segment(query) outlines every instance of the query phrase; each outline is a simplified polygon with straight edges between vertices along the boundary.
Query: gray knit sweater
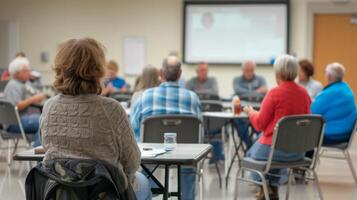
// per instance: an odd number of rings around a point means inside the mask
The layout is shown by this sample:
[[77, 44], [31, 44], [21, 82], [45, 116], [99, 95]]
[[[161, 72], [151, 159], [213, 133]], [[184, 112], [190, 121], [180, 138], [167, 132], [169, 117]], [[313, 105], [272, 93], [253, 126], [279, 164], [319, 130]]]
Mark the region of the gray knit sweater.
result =
[[73, 96], [60, 94], [47, 101], [43, 109], [40, 122], [41, 135], [42, 143], [46, 151], [45, 161], [50, 159], [61, 158], [83, 158], [104, 160], [116, 166], [126, 174], [132, 181], [140, 163], [140, 151], [134, 137], [134, 135], [126, 114], [124, 110], [119, 103], [112, 99], [92, 94]]

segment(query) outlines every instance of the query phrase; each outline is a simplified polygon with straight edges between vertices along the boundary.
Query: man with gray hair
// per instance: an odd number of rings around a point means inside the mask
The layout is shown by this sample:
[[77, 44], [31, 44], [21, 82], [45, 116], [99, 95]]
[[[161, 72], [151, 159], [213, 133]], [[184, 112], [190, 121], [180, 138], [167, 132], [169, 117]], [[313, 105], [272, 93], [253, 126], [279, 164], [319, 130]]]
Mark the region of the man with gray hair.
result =
[[242, 70], [243, 74], [241, 76], [237, 77], [233, 80], [233, 86], [235, 94], [244, 99], [256, 98], [260, 98], [264, 97], [268, 90], [265, 78], [261, 76], [255, 74], [255, 70], [256, 64], [254, 61], [248, 60], [249, 61], [245, 61], [242, 65]]
[[[181, 68], [181, 63], [176, 56], [170, 56], [165, 58], [162, 64], [162, 68], [160, 70], [160, 76], [163, 81], [158, 87], [147, 89], [138, 99], [133, 106], [130, 115], [130, 119], [137, 141], [140, 141], [140, 130], [142, 121], [152, 115], [173, 114], [194, 115], [201, 119], [201, 108], [198, 96], [193, 92], [183, 88], [179, 87], [178, 82], [182, 73]], [[194, 200], [195, 196], [195, 169], [191, 168], [181, 168], [182, 180], [181, 184], [182, 192], [182, 200]]]
[[354, 94], [352, 90], [347, 83], [343, 81], [345, 70], [344, 66], [339, 63], [332, 63], [326, 66], [325, 77], [328, 83], [328, 84], [322, 91], [319, 95], [317, 95], [311, 106], [311, 112], [314, 114], [319, 114], [323, 116], [326, 123], [324, 133], [323, 145], [333, 145], [346, 142], [349, 140], [355, 125], [357, 117], [356, 104]]
[[203, 63], [199, 63], [196, 69], [197, 76], [189, 80], [186, 84], [186, 88], [193, 91], [197, 93], [207, 93], [211, 94], [218, 95], [218, 85], [216, 79], [213, 77], [208, 77], [208, 63], [202, 62]]
[[[30, 65], [28, 59], [23, 57], [17, 57], [10, 63], [9, 68], [11, 79], [5, 87], [4, 92], [5, 99], [15, 105], [19, 111], [21, 117], [21, 121], [25, 132], [27, 134], [38, 134], [39, 127], [40, 111], [34, 108], [31, 108], [31, 105], [39, 103], [45, 99], [45, 95], [41, 93], [37, 93], [31, 86], [28, 82], [30, 77]], [[12, 125], [7, 127], [7, 131], [11, 133], [20, 133], [19, 125]], [[35, 146], [39, 145], [38, 135], [36, 137]]]
[[[248, 60], [242, 63], [242, 70], [243, 74], [241, 76], [237, 77], [233, 80], [233, 85], [236, 96], [237, 94], [241, 99], [250, 101], [255, 100], [260, 100], [264, 97], [268, 90], [265, 78], [261, 76], [255, 74], [255, 70], [256, 64], [253, 60]], [[250, 123], [248, 119], [237, 119], [233, 121], [237, 131], [240, 138], [244, 143], [248, 150], [253, 143], [248, 131]]]

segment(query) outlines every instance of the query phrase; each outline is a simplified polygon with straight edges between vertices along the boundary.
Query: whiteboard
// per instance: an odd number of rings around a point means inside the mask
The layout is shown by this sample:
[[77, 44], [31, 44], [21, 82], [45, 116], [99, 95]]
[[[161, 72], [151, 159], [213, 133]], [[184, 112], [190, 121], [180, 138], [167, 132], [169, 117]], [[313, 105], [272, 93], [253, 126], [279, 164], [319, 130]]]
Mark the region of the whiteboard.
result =
[[124, 73], [130, 75], [136, 75], [141, 74], [142, 70], [143, 69], [146, 62], [145, 41], [146, 40], [142, 37], [126, 37], [125, 39], [124, 37], [123, 49], [124, 57], [123, 55], [124, 61]]
[[211, 63], [230, 64], [241, 63], [248, 59], [253, 60], [259, 63], [269, 64], [279, 55], [287, 53], [288, 41], [288, 6], [284, 3], [275, 4], [271, 3], [257, 4], [221, 3], [187, 3], [185, 6], [184, 31], [184, 61], [187, 63], [195, 63], [204, 61]]

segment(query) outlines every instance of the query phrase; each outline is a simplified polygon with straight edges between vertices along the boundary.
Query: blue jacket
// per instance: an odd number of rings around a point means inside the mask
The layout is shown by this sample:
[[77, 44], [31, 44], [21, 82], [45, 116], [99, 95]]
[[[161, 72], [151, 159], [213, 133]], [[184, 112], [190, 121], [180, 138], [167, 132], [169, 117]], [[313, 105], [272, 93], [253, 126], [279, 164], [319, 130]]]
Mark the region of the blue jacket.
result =
[[355, 99], [353, 92], [346, 82], [336, 82], [326, 87], [320, 94], [316, 96], [315, 100], [311, 103], [311, 113], [316, 114], [321, 114], [326, 122], [324, 135], [325, 139], [333, 140], [337, 142], [343, 142], [348, 141], [351, 133], [354, 127], [355, 122], [357, 118], [357, 115]]

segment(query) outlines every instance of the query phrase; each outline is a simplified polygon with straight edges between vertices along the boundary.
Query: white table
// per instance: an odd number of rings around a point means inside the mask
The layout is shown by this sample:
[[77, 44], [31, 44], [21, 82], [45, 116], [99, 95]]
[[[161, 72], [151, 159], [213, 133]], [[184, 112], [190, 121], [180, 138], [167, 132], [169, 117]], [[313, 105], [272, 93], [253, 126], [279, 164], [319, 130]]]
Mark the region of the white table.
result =
[[[159, 187], [158, 189], [153, 189], [153, 193], [158, 194], [163, 194], [163, 199], [165, 200], [172, 196], [177, 196], [178, 199], [181, 199], [181, 172], [180, 170], [182, 165], [196, 166], [196, 164], [202, 160], [208, 155], [212, 148], [211, 144], [177, 144], [174, 150], [158, 155], [154, 157], [141, 157], [141, 165], [142, 167]], [[19, 161], [42, 161], [45, 155], [46, 154], [35, 154], [34, 149], [31, 149], [26, 151], [18, 153], [14, 155], [13, 159]], [[165, 181], [163, 186], [154, 176], [153, 172], [148, 169], [144, 164], [165, 165]], [[169, 192], [169, 170], [170, 166], [177, 166], [177, 177], [178, 185], [177, 192]], [[165, 144], [152, 143], [138, 143], [140, 149], [147, 148], [152, 148], [163, 149]]]

